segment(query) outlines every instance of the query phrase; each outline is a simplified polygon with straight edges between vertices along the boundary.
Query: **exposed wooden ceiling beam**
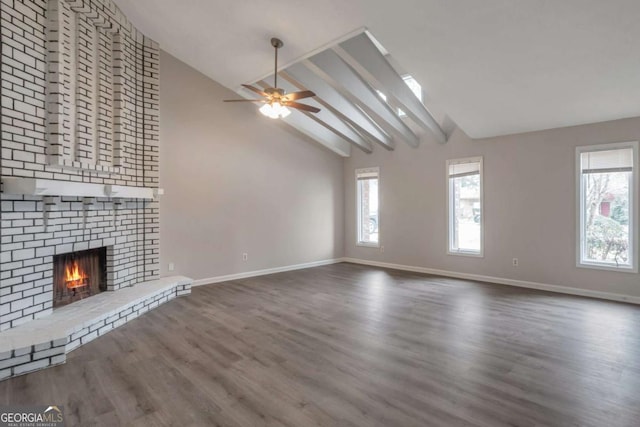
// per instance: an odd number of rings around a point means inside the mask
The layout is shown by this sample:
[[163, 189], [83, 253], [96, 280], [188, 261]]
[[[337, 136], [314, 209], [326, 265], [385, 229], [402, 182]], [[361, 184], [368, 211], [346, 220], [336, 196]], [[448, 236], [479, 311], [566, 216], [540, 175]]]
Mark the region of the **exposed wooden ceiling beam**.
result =
[[397, 115], [386, 102], [382, 100], [375, 90], [368, 84], [345, 62], [332, 50], [326, 50], [302, 62], [306, 66], [362, 109], [367, 114], [373, 118], [384, 130], [399, 137], [410, 145], [415, 147], [419, 145], [419, 139], [413, 132]]
[[364, 79], [370, 84], [383, 92], [391, 101], [397, 105], [413, 120], [419, 125], [432, 133], [438, 142], [446, 144], [447, 136], [438, 123], [406, 84], [403, 79], [394, 69], [377, 47], [367, 33], [362, 33], [343, 42], [333, 48], [336, 53]]
[[279, 74], [283, 79], [294, 85], [297, 89], [310, 88], [316, 93], [318, 102], [328, 109], [332, 110], [334, 114], [354, 127], [360, 134], [388, 150], [393, 150], [395, 146], [394, 140], [380, 128], [365, 114], [354, 104], [313, 72], [303, 64], [299, 63], [288, 67], [287, 69]]

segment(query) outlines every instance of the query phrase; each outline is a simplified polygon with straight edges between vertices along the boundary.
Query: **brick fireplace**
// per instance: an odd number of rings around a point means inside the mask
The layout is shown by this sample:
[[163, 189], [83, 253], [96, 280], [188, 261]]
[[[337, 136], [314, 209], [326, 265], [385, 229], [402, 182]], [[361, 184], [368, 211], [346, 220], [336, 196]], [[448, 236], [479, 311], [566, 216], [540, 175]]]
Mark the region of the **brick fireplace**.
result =
[[156, 197], [142, 198], [125, 191], [122, 197], [110, 197], [107, 187], [158, 189], [158, 45], [133, 27], [110, 0], [16, 0], [2, 3], [2, 26], [11, 32], [12, 43], [6, 44], [2, 54], [3, 70], [2, 115], [9, 120], [3, 123], [2, 154], [2, 190], [0, 216], [2, 222], [0, 330], [5, 330], [51, 313], [53, 306], [53, 256], [102, 247], [111, 247], [107, 288], [113, 291], [158, 277], [159, 227], [158, 201]]
[[[108, 330], [105, 316], [109, 314], [112, 328], [163, 302], [188, 292], [191, 283], [184, 280], [159, 280], [159, 153], [159, 46], [131, 24], [111, 0], [1, 0], [1, 25], [3, 29], [2, 70], [2, 130], [0, 166], [2, 184], [0, 202], [0, 379], [61, 362], [59, 351], [36, 355], [42, 349], [60, 347], [66, 352]], [[99, 267], [83, 264], [77, 267], [86, 269], [75, 279], [60, 279], [66, 272], [59, 264], [89, 253], [97, 255]], [[54, 330], [38, 319], [54, 323], [58, 319], [65, 325], [74, 312], [83, 314], [81, 329], [63, 327]], [[106, 315], [89, 302], [95, 298], [110, 309]], [[34, 336], [33, 343], [22, 336]], [[117, 302], [109, 295], [120, 295]], [[143, 288], [131, 292], [133, 286]], [[130, 294], [131, 301], [122, 298]]]

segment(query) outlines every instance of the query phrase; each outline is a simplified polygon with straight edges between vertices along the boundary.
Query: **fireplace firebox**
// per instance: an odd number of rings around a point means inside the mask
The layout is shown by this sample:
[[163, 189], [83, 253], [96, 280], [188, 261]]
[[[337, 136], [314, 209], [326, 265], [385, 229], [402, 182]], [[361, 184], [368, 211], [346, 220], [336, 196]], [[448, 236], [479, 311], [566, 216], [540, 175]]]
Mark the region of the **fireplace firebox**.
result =
[[106, 247], [87, 250], [58, 255], [54, 256], [53, 263], [54, 284], [53, 285], [53, 308], [60, 307], [71, 303], [97, 294], [107, 289], [106, 270]]

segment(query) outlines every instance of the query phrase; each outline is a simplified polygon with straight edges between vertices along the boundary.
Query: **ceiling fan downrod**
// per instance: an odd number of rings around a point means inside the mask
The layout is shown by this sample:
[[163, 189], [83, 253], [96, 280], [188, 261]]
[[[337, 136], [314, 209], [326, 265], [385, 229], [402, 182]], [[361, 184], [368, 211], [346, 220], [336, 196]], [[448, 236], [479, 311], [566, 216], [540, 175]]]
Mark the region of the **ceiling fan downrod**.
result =
[[274, 88], [277, 88], [278, 66], [278, 49], [282, 47], [283, 46], [283, 42], [279, 39], [274, 37], [275, 38], [271, 38], [271, 45], [274, 47], [275, 51], [275, 55], [274, 76]]

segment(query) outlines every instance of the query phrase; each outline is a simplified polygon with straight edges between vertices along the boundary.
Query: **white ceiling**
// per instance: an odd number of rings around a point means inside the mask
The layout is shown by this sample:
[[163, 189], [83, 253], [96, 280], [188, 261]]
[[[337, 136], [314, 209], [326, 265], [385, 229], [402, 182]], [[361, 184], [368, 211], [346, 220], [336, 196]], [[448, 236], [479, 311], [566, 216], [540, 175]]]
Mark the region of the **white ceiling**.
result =
[[273, 59], [269, 38], [274, 35], [283, 39], [286, 45], [281, 51], [281, 65], [304, 56], [359, 28], [367, 27], [401, 66], [420, 82], [431, 100], [446, 113], [471, 137], [477, 138], [640, 116], [640, 0], [321, 0], [313, 1], [291, 0], [114, 0], [139, 29], [159, 42], [162, 48], [227, 87], [235, 89], [242, 83], [251, 82], [270, 73]]

